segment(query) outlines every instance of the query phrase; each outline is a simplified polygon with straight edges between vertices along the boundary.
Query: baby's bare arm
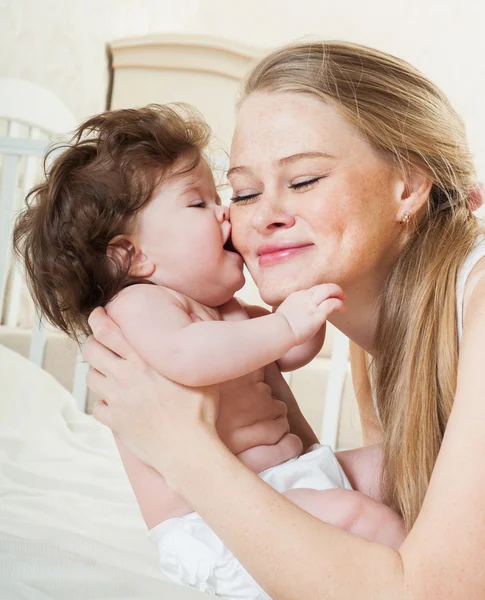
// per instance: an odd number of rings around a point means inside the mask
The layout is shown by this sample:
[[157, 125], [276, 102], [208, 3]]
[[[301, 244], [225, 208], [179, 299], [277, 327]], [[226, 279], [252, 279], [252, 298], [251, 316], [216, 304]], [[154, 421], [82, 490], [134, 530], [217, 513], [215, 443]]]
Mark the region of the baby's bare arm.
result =
[[[292, 348], [277, 360], [277, 365], [281, 371], [287, 372], [296, 370], [308, 364], [315, 358], [322, 348], [325, 340], [326, 328], [326, 323], [324, 323], [318, 332], [312, 338], [301, 344]], [[255, 318], [266, 315], [273, 314], [265, 308], [257, 305], [243, 305], [250, 318]]]
[[305, 337], [313, 337], [329, 313], [340, 305], [341, 301], [335, 296], [326, 297], [318, 285], [311, 290], [298, 292], [282, 304], [276, 313], [255, 319], [228, 321], [193, 321], [188, 313], [188, 309], [169, 292], [160, 286], [138, 285], [124, 290], [107, 308], [108, 314], [115, 320], [134, 349], [157, 371], [175, 381], [190, 386], [204, 386], [231, 380], [260, 368], [276, 360], [294, 346], [300, 344]]
[[138, 285], [124, 290], [107, 308], [108, 315], [117, 322], [129, 342], [142, 357], [161, 374], [181, 384], [192, 386], [205, 386], [233, 379], [251, 372], [275, 360], [295, 343], [295, 337], [283, 315], [274, 315], [254, 320], [216, 321], [194, 321], [188, 313], [189, 307], [185, 307], [169, 292], [160, 286]]

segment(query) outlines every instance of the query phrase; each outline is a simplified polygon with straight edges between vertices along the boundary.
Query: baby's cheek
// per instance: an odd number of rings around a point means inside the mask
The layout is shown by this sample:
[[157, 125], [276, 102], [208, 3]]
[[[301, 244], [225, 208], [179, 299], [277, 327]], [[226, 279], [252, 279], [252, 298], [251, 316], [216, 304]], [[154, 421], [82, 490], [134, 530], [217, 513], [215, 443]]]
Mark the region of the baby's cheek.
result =
[[244, 221], [241, 217], [236, 217], [231, 222], [232, 226], [231, 235], [231, 239], [233, 244], [235, 248], [243, 257], [245, 259], [249, 252], [249, 241], [248, 230]]

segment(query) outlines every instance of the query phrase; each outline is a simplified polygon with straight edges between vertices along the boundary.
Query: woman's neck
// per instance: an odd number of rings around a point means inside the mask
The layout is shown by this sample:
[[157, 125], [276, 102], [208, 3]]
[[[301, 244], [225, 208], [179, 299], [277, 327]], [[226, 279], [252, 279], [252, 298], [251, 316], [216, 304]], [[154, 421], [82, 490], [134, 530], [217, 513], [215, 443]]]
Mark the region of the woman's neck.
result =
[[345, 297], [345, 312], [341, 313], [333, 313], [328, 320], [333, 325], [369, 354], [374, 355], [375, 351], [374, 342], [378, 320], [379, 310], [379, 299], [382, 294], [384, 283], [382, 277], [365, 282], [361, 281], [352, 287], [344, 287]]

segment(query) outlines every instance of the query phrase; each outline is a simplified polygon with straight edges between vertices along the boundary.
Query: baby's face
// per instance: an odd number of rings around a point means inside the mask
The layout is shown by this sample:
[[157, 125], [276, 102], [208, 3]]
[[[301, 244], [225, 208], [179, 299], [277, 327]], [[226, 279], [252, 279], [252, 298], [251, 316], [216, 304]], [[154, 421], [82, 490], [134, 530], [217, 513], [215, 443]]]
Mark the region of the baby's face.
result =
[[[146, 207], [139, 213], [135, 227], [136, 245], [156, 269], [150, 279], [155, 283], [182, 293], [207, 306], [218, 306], [229, 300], [244, 284], [243, 261], [240, 255], [224, 248], [231, 234], [228, 208], [221, 205], [212, 174], [208, 166], [202, 160], [197, 167], [187, 173], [166, 179], [154, 194]], [[180, 160], [174, 167], [175, 172], [184, 166]]]

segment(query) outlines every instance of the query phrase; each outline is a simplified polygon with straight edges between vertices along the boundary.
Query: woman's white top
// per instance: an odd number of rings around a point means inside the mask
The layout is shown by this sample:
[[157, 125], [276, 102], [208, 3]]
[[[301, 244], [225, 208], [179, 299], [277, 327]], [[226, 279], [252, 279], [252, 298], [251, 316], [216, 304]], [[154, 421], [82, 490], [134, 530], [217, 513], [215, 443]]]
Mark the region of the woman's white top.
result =
[[471, 251], [468, 255], [458, 271], [456, 285], [457, 313], [458, 341], [461, 342], [463, 327], [463, 306], [466, 282], [471, 272], [475, 266], [485, 255], [485, 236], [481, 235], [477, 239], [476, 243]]

